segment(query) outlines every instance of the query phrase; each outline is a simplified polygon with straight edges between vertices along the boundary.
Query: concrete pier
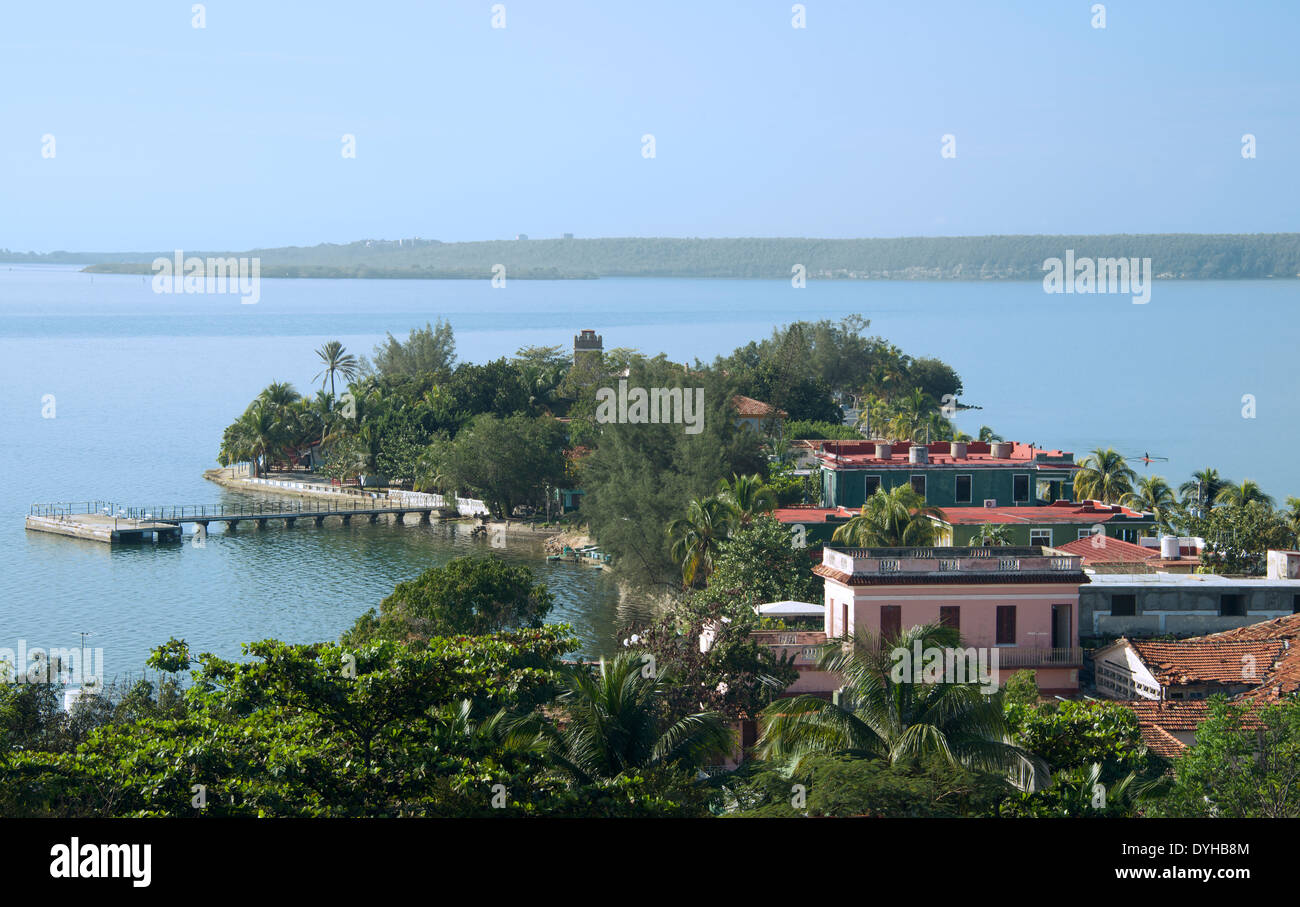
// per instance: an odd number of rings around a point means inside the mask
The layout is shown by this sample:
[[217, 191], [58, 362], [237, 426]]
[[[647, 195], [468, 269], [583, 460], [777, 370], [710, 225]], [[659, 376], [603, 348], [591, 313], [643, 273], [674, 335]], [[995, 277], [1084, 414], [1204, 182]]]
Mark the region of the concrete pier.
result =
[[79, 514], [60, 517], [30, 515], [26, 517], [26, 530], [46, 532], [111, 544], [139, 543], [146, 541], [179, 541], [183, 535], [180, 524], [150, 520], [120, 518], [99, 514]]

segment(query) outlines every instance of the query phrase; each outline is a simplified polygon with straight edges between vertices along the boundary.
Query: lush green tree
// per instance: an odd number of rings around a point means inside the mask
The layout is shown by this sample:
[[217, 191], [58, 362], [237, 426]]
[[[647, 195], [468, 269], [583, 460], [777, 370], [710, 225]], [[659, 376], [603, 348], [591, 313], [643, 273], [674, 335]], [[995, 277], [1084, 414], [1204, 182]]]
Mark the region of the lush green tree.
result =
[[718, 543], [706, 589], [692, 592], [686, 603], [699, 613], [711, 613], [717, 608], [725, 609], [722, 613], [731, 618], [753, 618], [753, 608], [763, 603], [781, 601], [820, 601], [822, 597], [822, 581], [813, 572], [808, 550], [798, 546], [799, 539], [773, 517], [764, 515], [737, 529], [727, 538]]
[[1133, 483], [1137, 477], [1135, 472], [1127, 463], [1123, 456], [1111, 448], [1097, 448], [1082, 460], [1073, 480], [1074, 495], [1079, 500], [1097, 500], [1104, 503], [1117, 504], [1133, 493]]
[[1232, 484], [1225, 484], [1216, 494], [1214, 500], [1216, 504], [1241, 505], [1257, 502], [1268, 508], [1272, 508], [1275, 503], [1272, 497], [1264, 493], [1261, 487], [1253, 480], [1247, 479], [1242, 481], [1240, 485]]
[[980, 525], [970, 540], [974, 546], [1010, 546], [1014, 540], [1011, 526], [1007, 524], [996, 524], [986, 523]]
[[717, 497], [732, 511], [736, 524], [740, 526], [748, 525], [757, 516], [771, 512], [777, 505], [776, 497], [772, 489], [768, 487], [761, 475], [752, 474], [747, 476], [733, 475], [731, 480], [720, 479], [717, 490]]
[[1218, 573], [1263, 575], [1266, 570], [1266, 555], [1268, 550], [1289, 548], [1295, 538], [1286, 518], [1258, 500], [1243, 504], [1228, 504], [1217, 506], [1204, 517], [1189, 516], [1185, 521], [1189, 534], [1206, 539], [1206, 548], [1201, 557], [1202, 567]]
[[950, 628], [928, 625], [907, 628], [894, 640], [859, 636], [846, 645], [830, 644], [818, 667], [839, 674], [844, 683], [838, 704], [807, 694], [777, 701], [762, 712], [762, 732], [757, 748], [761, 758], [792, 762], [796, 767], [804, 757], [819, 753], [879, 758], [892, 764], [906, 759], [936, 757], [973, 769], [1008, 772], [1037, 767], [1040, 763], [1011, 740], [1003, 710], [1001, 691], [986, 694], [977, 683], [923, 683], [906, 676], [896, 681], [896, 650], [958, 647], [958, 634]]
[[1009, 710], [1013, 706], [1036, 706], [1041, 698], [1035, 672], [1029, 669], [1023, 669], [1013, 673], [1004, 686], [1004, 700]]
[[1195, 743], [1175, 762], [1175, 781], [1167, 796], [1153, 805], [1153, 813], [1178, 817], [1253, 818], [1300, 818], [1300, 700], [1292, 698], [1251, 711], [1249, 704], [1230, 702], [1218, 696], [1211, 701], [1208, 717], [1197, 728]]
[[335, 376], [341, 376], [347, 381], [351, 381], [358, 375], [359, 363], [354, 355], [347, 353], [341, 341], [333, 340], [327, 342], [316, 352], [324, 367], [314, 379], [322, 379], [322, 391], [327, 383], [331, 398], [335, 393]]
[[896, 762], [839, 755], [818, 755], [808, 758], [794, 776], [765, 762], [743, 765], [740, 771], [725, 779], [718, 798], [722, 815], [761, 818], [828, 817], [918, 818], [956, 818], [994, 815], [1011, 790], [1004, 774], [970, 770], [938, 758], [902, 759]]
[[374, 364], [380, 376], [411, 376], [425, 374], [434, 376], [436, 380], [446, 380], [455, 361], [455, 342], [451, 325], [440, 319], [436, 326], [427, 323], [424, 329], [412, 329], [406, 343], [402, 343], [389, 332], [384, 343], [374, 349]]
[[567, 465], [564, 453], [565, 433], [562, 425], [549, 416], [537, 417], [519, 414], [501, 418], [489, 413], [477, 417], [443, 448], [438, 460], [438, 467], [448, 483], [481, 498], [498, 518], [510, 518], [516, 506], [523, 504], [542, 506], [547, 487], [561, 484], [565, 478]]
[[553, 596], [527, 567], [509, 565], [496, 556], [478, 557], [453, 558], [443, 566], [429, 568], [413, 580], [398, 584], [392, 593], [381, 602], [378, 617], [372, 610], [362, 617], [344, 640], [355, 646], [376, 637], [406, 641], [457, 634], [480, 635], [515, 627], [539, 628], [553, 606]]
[[734, 746], [733, 735], [719, 713], [702, 711], [678, 717], [666, 715], [662, 705], [670, 683], [670, 666], [644, 657], [641, 653], [623, 652], [611, 659], [601, 659], [597, 671], [585, 665], [572, 666], [562, 677], [563, 691], [555, 706], [563, 715], [559, 726], [545, 729], [551, 742], [551, 759], [574, 781], [587, 784], [615, 778], [630, 772], [667, 766], [690, 770], [723, 759]]
[[937, 527], [930, 517], [943, 518], [943, 512], [939, 508], [927, 506], [923, 498], [908, 485], [900, 485], [888, 491], [880, 488], [866, 500], [859, 514], [837, 527], [832, 536], [834, 542], [852, 547], [912, 547], [933, 545], [938, 533]]
[[666, 529], [672, 540], [671, 555], [680, 564], [683, 588], [689, 588], [705, 582], [712, 571], [714, 554], [737, 525], [735, 510], [719, 497], [713, 496], [691, 501], [684, 516], [673, 520]]
[[1157, 522], [1157, 530], [1161, 532], [1169, 532], [1172, 528], [1171, 520], [1174, 515], [1177, 503], [1172, 489], [1162, 476], [1145, 476], [1138, 480], [1137, 490], [1124, 496], [1121, 502], [1124, 506], [1143, 512], [1153, 514]]
[[595, 449], [581, 463], [578, 480], [584, 493], [582, 511], [595, 538], [614, 558], [619, 575], [636, 584], [680, 588], [683, 562], [671, 554], [672, 538], [664, 528], [685, 514], [692, 500], [711, 496], [722, 478], [763, 472], [765, 466], [759, 433], [738, 425], [730, 404], [732, 388], [727, 381], [712, 373], [683, 373], [680, 367], [660, 360], [634, 364], [628, 386], [703, 388], [704, 410], [699, 433], [687, 433], [681, 424], [602, 424]]
[[1225, 485], [1231, 483], [1220, 475], [1216, 469], [1208, 467], [1192, 474], [1192, 478], [1178, 486], [1184, 505], [1204, 512], [1213, 507], [1219, 493]]

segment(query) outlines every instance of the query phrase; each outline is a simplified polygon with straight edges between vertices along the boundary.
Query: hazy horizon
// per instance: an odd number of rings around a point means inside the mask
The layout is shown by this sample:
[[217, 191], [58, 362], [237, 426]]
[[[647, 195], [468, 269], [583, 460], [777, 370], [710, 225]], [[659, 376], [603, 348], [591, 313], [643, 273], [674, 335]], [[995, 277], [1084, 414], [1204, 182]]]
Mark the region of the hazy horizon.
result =
[[[235, 1], [206, 4], [200, 29], [188, 4], [125, 10], [86, 3], [6, 9], [0, 71], [16, 87], [0, 130], [0, 158], [11, 178], [0, 183], [0, 249], [86, 251], [271, 248], [418, 236], [453, 243], [529, 236], [838, 238], [1292, 232], [1300, 189], [1290, 176], [1300, 158], [1300, 79], [1291, 62], [1300, 9], [1278, 1], [1225, 11], [1219, 4], [1106, 4], [1106, 28], [1094, 28], [1092, 3], [935, 3], [925, 11], [820, 0], [803, 4], [806, 28], [792, 28], [792, 3], [659, 4], [647, 9], [576, 0], [561, 7], [524, 0], [504, 2], [505, 28], [494, 28], [491, 2], [433, 9], [410, 1], [363, 9], [339, 2], [271, 7]], [[1241, 155], [1246, 134], [1256, 137], [1256, 158]], [[343, 157], [345, 136], [353, 136], [355, 157]], [[654, 135], [655, 157], [643, 156], [647, 135]], [[956, 157], [940, 155], [947, 135]]]

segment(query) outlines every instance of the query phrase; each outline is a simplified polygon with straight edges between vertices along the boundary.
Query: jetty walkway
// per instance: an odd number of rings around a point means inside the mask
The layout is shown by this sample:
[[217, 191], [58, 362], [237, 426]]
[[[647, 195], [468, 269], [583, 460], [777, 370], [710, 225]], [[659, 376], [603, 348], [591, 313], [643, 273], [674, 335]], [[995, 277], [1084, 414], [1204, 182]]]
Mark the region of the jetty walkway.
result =
[[205, 532], [211, 522], [225, 523], [227, 531], [234, 531], [241, 522], [251, 522], [261, 530], [274, 521], [291, 528], [298, 520], [309, 519], [317, 526], [323, 526], [327, 518], [338, 517], [341, 525], [348, 525], [354, 517], [363, 517], [373, 524], [382, 516], [392, 515], [396, 523], [401, 524], [409, 514], [417, 516], [420, 523], [429, 523], [432, 513], [440, 508], [430, 503], [376, 497], [369, 499], [346, 499], [323, 501], [244, 503], [205, 505], [165, 505], [150, 507], [130, 507], [107, 501], [70, 502], [32, 505], [26, 520], [27, 529], [111, 543], [126, 542], [177, 540], [182, 537], [184, 523], [196, 524]]

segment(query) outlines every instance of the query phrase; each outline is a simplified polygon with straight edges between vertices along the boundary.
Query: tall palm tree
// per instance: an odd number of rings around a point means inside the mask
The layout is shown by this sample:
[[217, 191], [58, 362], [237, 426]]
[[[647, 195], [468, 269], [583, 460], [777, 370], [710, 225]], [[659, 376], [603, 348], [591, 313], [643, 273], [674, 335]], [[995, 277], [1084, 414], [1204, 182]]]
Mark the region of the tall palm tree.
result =
[[1240, 485], [1228, 484], [1222, 487], [1215, 496], [1214, 500], [1216, 504], [1242, 505], [1252, 502], [1258, 502], [1271, 509], [1275, 504], [1273, 497], [1264, 493], [1261, 487], [1254, 480], [1246, 479]]
[[359, 363], [355, 356], [347, 352], [340, 341], [332, 340], [325, 343], [316, 353], [324, 365], [324, 369], [312, 379], [322, 379], [322, 391], [328, 382], [331, 396], [335, 394], [335, 376], [339, 375], [349, 382], [358, 375]]
[[979, 432], [978, 440], [981, 442], [991, 443], [992, 442], [1001, 442], [1004, 440], [1002, 436], [998, 434], [989, 426], [981, 426]]
[[1219, 493], [1225, 485], [1231, 483], [1220, 475], [1216, 469], [1207, 467], [1192, 474], [1192, 478], [1180, 485], [1178, 490], [1185, 503], [1200, 508], [1212, 508]]
[[777, 502], [774, 491], [764, 483], [761, 476], [756, 474], [742, 476], [734, 474], [731, 481], [724, 479], [719, 481], [717, 497], [731, 508], [736, 521], [740, 525], [748, 525], [755, 516], [770, 512], [776, 508]]
[[707, 579], [713, 568], [713, 557], [722, 541], [729, 537], [734, 526], [735, 516], [733, 509], [718, 497], [691, 500], [686, 516], [675, 520], [669, 524], [667, 531], [672, 539], [671, 556], [681, 565], [684, 589]]
[[852, 547], [910, 547], [933, 546], [939, 531], [930, 517], [944, 518], [943, 511], [936, 507], [927, 506], [923, 498], [909, 485], [900, 485], [887, 492], [881, 487], [866, 500], [860, 512], [838, 527], [832, 535], [832, 541]]
[[1142, 477], [1138, 482], [1137, 490], [1125, 495], [1121, 502], [1124, 506], [1155, 515], [1157, 527], [1163, 533], [1171, 530], [1170, 516], [1177, 503], [1173, 490], [1162, 476], [1155, 475]]
[[734, 745], [733, 736], [719, 712], [699, 712], [674, 720], [661, 717], [671, 681], [669, 666], [650, 667], [639, 652], [622, 652], [611, 660], [601, 659], [597, 672], [584, 665], [571, 666], [561, 677], [563, 691], [556, 703], [563, 716], [560, 728], [548, 728], [551, 758], [564, 773], [583, 785], [614, 778], [626, 772], [664, 765], [695, 769], [729, 753]]
[[1293, 534], [1297, 539], [1292, 542], [1293, 546], [1300, 544], [1300, 498], [1289, 495], [1286, 499], [1286, 510], [1284, 515]]
[[921, 438], [935, 408], [934, 401], [917, 387], [912, 393], [901, 399], [895, 407], [888, 427], [893, 436], [902, 439], [917, 439]]
[[842, 753], [882, 759], [892, 764], [903, 759], [936, 756], [954, 765], [989, 771], [1008, 771], [1033, 762], [1033, 757], [1012, 743], [1003, 712], [1001, 691], [985, 694], [976, 683], [921, 683], [912, 678], [896, 680], [896, 651], [960, 646], [957, 631], [935, 624], [910, 627], [891, 640], [859, 635], [843, 644], [827, 644], [818, 666], [839, 675], [844, 683], [839, 705], [807, 694], [777, 701], [762, 710], [762, 732], [756, 748], [760, 758], [793, 761], [795, 768], [804, 757], [820, 753]]
[[259, 399], [273, 406], [280, 407], [289, 406], [301, 398], [290, 382], [273, 382], [259, 393]]
[[1125, 497], [1133, 492], [1133, 483], [1137, 478], [1136, 473], [1127, 463], [1123, 455], [1111, 448], [1098, 448], [1085, 457], [1075, 475], [1073, 485], [1076, 498], [1080, 500], [1091, 499], [1110, 504], [1120, 503]]
[[986, 523], [981, 525], [971, 539], [972, 544], [979, 547], [990, 546], [1010, 546], [1013, 542], [1011, 527], [1006, 524], [994, 524]]

